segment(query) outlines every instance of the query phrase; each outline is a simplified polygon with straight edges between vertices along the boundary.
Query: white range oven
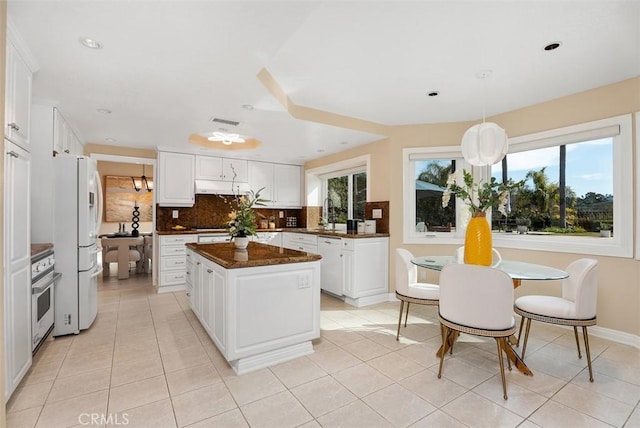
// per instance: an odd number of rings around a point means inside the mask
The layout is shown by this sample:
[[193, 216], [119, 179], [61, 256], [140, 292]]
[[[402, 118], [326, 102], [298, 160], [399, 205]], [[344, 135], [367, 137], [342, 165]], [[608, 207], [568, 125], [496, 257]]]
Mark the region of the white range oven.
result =
[[32, 349], [34, 354], [53, 329], [54, 323], [54, 287], [55, 283], [62, 275], [55, 272], [55, 258], [53, 249], [48, 249], [34, 255], [31, 260], [32, 286]]

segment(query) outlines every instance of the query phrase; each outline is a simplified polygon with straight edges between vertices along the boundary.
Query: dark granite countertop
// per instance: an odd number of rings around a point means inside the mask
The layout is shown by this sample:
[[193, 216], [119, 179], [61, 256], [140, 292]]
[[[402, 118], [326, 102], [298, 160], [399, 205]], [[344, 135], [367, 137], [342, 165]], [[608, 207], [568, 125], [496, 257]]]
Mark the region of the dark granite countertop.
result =
[[49, 250], [53, 248], [53, 244], [51, 243], [34, 243], [32, 244], [31, 245], [31, 255], [32, 257], [45, 251]]
[[[336, 232], [329, 230], [298, 228], [280, 228], [276, 229], [257, 229], [257, 232], [285, 232], [302, 233], [321, 236], [342, 237], [352, 239], [374, 238], [385, 237], [390, 237], [389, 233], [361, 234], [348, 234], [344, 232]], [[207, 230], [197, 229], [185, 229], [181, 230], [157, 231], [158, 235], [171, 235], [194, 234], [206, 234], [217, 233], [224, 234], [228, 232], [224, 229], [211, 229]]]
[[203, 244], [189, 243], [185, 245], [199, 254], [223, 267], [228, 269], [252, 267], [317, 261], [321, 259], [320, 255], [293, 250], [254, 242], [250, 242], [246, 250], [237, 250], [234, 243], [223, 243]]

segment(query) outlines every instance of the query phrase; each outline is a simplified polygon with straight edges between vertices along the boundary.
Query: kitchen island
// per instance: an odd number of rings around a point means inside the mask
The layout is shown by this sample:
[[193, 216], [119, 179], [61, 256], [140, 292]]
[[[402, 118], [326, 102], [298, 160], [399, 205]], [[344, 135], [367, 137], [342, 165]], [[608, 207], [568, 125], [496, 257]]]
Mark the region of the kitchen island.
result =
[[196, 244], [186, 243], [187, 294], [193, 311], [219, 350], [238, 375], [313, 353], [311, 340], [320, 337], [320, 255], [251, 242], [246, 250], [236, 250], [233, 243]]

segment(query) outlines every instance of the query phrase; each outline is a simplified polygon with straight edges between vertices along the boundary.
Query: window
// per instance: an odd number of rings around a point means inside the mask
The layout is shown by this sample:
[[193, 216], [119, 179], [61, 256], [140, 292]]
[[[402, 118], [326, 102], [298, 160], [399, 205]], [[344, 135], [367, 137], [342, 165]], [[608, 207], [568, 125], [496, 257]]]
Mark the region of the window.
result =
[[324, 187], [326, 190], [324, 207], [326, 211], [322, 214], [327, 221], [343, 224], [346, 224], [347, 219], [365, 219], [365, 207], [367, 191], [367, 179], [366, 172], [357, 170], [355, 171], [333, 173], [323, 177], [327, 181]]
[[[462, 167], [472, 171], [477, 178], [493, 176], [502, 181], [507, 179], [524, 180], [525, 186], [511, 195], [510, 211], [506, 217], [496, 211], [492, 213], [494, 246], [628, 257], [632, 256], [632, 235], [623, 231], [632, 230], [632, 170], [631, 118], [627, 115], [510, 139], [509, 152], [504, 161], [491, 167], [479, 168]], [[450, 170], [463, 163], [457, 148], [444, 148], [405, 149], [405, 242], [462, 243], [467, 210], [458, 206], [449, 232], [446, 224], [434, 225], [453, 218], [453, 213], [436, 207], [438, 197], [429, 205], [421, 201], [418, 188], [421, 184], [419, 178], [423, 170], [436, 171], [450, 163]], [[612, 237], [603, 239], [599, 230], [612, 230]], [[518, 226], [526, 225], [529, 230], [526, 234], [517, 234]], [[438, 176], [427, 172], [422, 176], [438, 182]], [[418, 181], [411, 183], [408, 176]]]

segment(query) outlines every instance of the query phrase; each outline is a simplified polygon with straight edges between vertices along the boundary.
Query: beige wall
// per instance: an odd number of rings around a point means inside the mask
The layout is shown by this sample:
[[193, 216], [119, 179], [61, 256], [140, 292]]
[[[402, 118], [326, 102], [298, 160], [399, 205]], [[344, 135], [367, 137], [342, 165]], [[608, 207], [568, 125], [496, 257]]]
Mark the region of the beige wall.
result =
[[[390, 250], [404, 246], [416, 255], [453, 253], [455, 246], [429, 245], [403, 245], [402, 238], [403, 198], [402, 193], [403, 168], [402, 149], [408, 147], [416, 147], [458, 145], [466, 129], [475, 122], [389, 127], [389, 139], [305, 163], [305, 169], [314, 168], [367, 153], [371, 155], [372, 163], [371, 173], [372, 195], [373, 200], [390, 200]], [[640, 111], [640, 77], [632, 79], [503, 114], [486, 119], [497, 123], [505, 128], [509, 136], [513, 137], [614, 116]], [[599, 262], [598, 326], [640, 336], [640, 262], [634, 259], [617, 258], [594, 256]], [[515, 258], [562, 268], [572, 261], [584, 255], [574, 254], [506, 249], [501, 251], [506, 258]], [[537, 282], [528, 281], [516, 291], [517, 295], [538, 293], [559, 294], [559, 282]], [[390, 266], [390, 291], [394, 291], [393, 261], [391, 257]], [[437, 282], [437, 274], [429, 273], [429, 280]], [[634, 201], [629, 201], [628, 209], [634, 209]]]

